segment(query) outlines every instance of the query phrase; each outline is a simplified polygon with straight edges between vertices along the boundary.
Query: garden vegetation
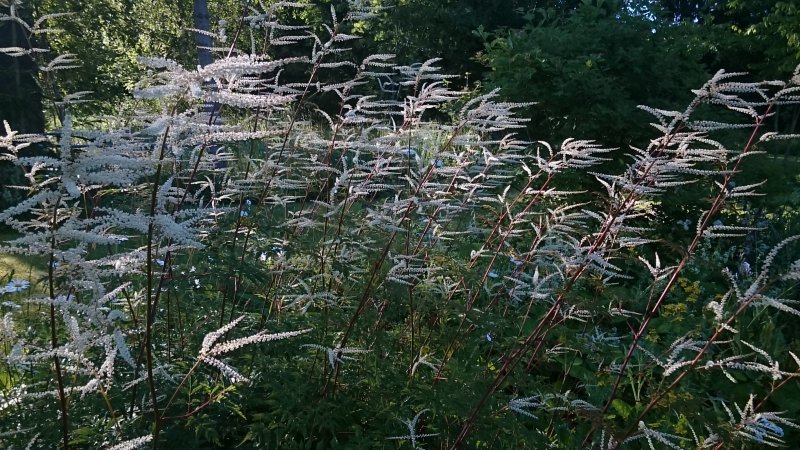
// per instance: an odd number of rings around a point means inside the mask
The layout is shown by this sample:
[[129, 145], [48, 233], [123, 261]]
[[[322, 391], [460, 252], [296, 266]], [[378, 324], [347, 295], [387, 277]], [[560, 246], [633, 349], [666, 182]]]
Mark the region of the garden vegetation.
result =
[[[763, 192], [797, 190], [796, 172], [776, 189], [765, 178], [798, 165], [781, 152], [799, 135], [780, 131], [775, 114], [800, 104], [800, 70], [766, 81], [722, 70], [695, 86], [679, 109], [640, 106], [650, 126], [597, 130], [610, 144], [573, 135], [552, 143], [531, 138], [530, 117], [557, 135], [575, 127], [561, 118], [538, 114], [536, 103], [508, 101], [500, 89], [466, 90], [433, 59], [405, 64], [386, 52], [353, 57], [358, 33], [386, 13], [376, 2], [353, 0], [324, 11], [319, 26], [296, 24], [310, 4], [290, 1], [248, 2], [237, 20], [201, 33], [211, 38], [216, 61], [195, 68], [164, 57], [140, 56], [143, 69], [123, 112], [93, 122], [85, 120], [87, 93], [76, 92], [57, 98], [63, 120], [46, 133], [19, 132], [6, 121], [0, 134], [0, 160], [20, 171], [19, 200], [0, 212], [6, 228], [0, 253], [26, 259], [44, 275], [36, 279], [19, 270], [0, 274], [0, 440], [5, 448], [214, 448], [347, 449], [634, 448], [708, 449], [795, 446], [800, 440], [800, 346], [797, 331], [800, 266], [796, 209], [775, 207]], [[71, 55], [54, 55], [44, 47], [54, 15], [27, 20], [13, 1], [2, 20], [24, 29], [31, 45], [2, 48], [4, 55], [33, 59], [51, 80], [79, 64]], [[483, 60], [512, 65], [512, 41], [552, 32], [543, 27], [491, 42]], [[549, 59], [536, 59], [540, 49], [527, 54], [553, 87], [569, 97]], [[588, 2], [580, 14], [599, 14], [603, 4]], [[602, 105], [591, 105], [581, 122], [603, 112]], [[559, 111], [554, 101], [544, 111]]]

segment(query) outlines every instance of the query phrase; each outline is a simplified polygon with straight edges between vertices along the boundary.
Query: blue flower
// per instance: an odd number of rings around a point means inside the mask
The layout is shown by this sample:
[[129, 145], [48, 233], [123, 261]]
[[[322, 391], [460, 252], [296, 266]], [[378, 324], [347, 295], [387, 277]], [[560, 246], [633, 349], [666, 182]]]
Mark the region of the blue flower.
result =
[[743, 276], [750, 276], [752, 273], [752, 268], [750, 264], [746, 261], [742, 261], [742, 262], [739, 267], [739, 274]]
[[784, 432], [782, 428], [776, 424], [770, 421], [765, 418], [760, 418], [758, 421], [757, 427], [766, 431], [770, 431], [779, 437], [784, 437]]
[[13, 279], [5, 286], [4, 291], [10, 293], [19, 292], [26, 289], [30, 286], [30, 282], [26, 280], [18, 279]]
[[418, 155], [417, 154], [416, 150], [412, 147], [410, 147], [405, 149], [401, 150], [401, 154], [408, 157], [413, 158], [414, 158]]

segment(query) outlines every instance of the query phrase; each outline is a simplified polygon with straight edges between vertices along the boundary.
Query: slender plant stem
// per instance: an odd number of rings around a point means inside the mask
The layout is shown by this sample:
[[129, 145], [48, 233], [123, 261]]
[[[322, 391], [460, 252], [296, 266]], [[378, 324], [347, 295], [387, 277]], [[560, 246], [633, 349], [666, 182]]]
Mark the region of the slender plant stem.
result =
[[[533, 355], [537, 354], [542, 345], [547, 334], [555, 327], [560, 307], [566, 300], [566, 296], [589, 267], [589, 259], [585, 257], [564, 284], [553, 304], [527, 338], [506, 356], [503, 364], [485, 392], [477, 402], [450, 449], [456, 450], [461, 446], [478, 417], [479, 413], [489, 398], [503, 383], [525, 353], [536, 345]], [[586, 251], [586, 255], [591, 255], [605, 244], [610, 239], [615, 240], [613, 231], [617, 218], [626, 215], [634, 206], [640, 195], [634, 190], [630, 190], [622, 201], [609, 213], [595, 239]], [[680, 130], [682, 123], [676, 123], [655, 149], [651, 151], [652, 156], [661, 154], [670, 142], [673, 136]], [[657, 161], [653, 158], [637, 176], [636, 184], [649, 185], [654, 181], [649, 176]], [[700, 102], [696, 98], [686, 111], [692, 110]]]
[[54, 371], [58, 389], [62, 440], [62, 450], [68, 450], [70, 441], [69, 424], [68, 404], [64, 386], [62, 371], [59, 357], [56, 351], [58, 344], [55, 312], [55, 280], [54, 275], [56, 240], [56, 229], [58, 225], [58, 209], [60, 202], [60, 196], [55, 202], [53, 206], [53, 212], [51, 226], [51, 249], [48, 267], [48, 282], [50, 301], [49, 315], [50, 329], [51, 347], [54, 353], [53, 355]]
[[[158, 448], [161, 426], [161, 419], [160, 415], [153, 369], [154, 362], [153, 355], [153, 329], [156, 313], [156, 307], [164, 277], [162, 276], [158, 284], [158, 292], [154, 292], [153, 274], [153, 264], [155, 256], [153, 252], [155, 245], [155, 214], [163, 161], [165, 154], [167, 139], [171, 127], [167, 127], [164, 131], [160, 147], [156, 170], [154, 177], [151, 193], [149, 214], [150, 220], [148, 224], [147, 238], [146, 283], [147, 297], [144, 346], [146, 361], [147, 380], [153, 412], [153, 435], [152, 446], [153, 450]], [[165, 260], [164, 264], [166, 268], [169, 261]]]
[[[770, 103], [764, 115], [758, 117], [746, 144], [738, 156], [731, 172], [725, 176], [718, 192], [711, 206], [705, 215], [693, 239], [679, 263], [675, 268], [657, 300], [647, 312], [638, 330], [634, 333], [633, 340], [620, 367], [612, 387], [611, 392], [601, 411], [603, 415], [607, 412], [616, 396], [624, 373], [640, 341], [676, 282], [679, 276], [688, 263], [701, 241], [705, 230], [724, 205], [727, 197], [727, 187], [735, 174], [738, 173], [741, 163], [752, 149], [762, 125], [774, 106]], [[590, 431], [583, 442], [586, 446], [594, 431]]]

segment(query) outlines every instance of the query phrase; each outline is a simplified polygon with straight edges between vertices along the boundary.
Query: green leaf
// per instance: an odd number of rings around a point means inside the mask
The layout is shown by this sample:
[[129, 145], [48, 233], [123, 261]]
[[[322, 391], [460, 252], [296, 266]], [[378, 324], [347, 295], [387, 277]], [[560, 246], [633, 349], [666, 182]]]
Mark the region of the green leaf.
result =
[[624, 419], [627, 419], [631, 415], [633, 408], [628, 404], [622, 400], [618, 399], [612, 400], [612, 406], [617, 413]]

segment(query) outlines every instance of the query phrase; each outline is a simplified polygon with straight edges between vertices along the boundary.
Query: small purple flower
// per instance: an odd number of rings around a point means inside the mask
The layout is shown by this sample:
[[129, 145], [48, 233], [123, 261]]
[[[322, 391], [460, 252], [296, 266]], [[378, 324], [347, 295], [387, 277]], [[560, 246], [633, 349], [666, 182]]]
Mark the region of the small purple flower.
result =
[[752, 273], [752, 268], [750, 264], [746, 261], [742, 261], [742, 262], [739, 266], [738, 271], [741, 276], [745, 276], [746, 277], [751, 275]]

